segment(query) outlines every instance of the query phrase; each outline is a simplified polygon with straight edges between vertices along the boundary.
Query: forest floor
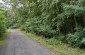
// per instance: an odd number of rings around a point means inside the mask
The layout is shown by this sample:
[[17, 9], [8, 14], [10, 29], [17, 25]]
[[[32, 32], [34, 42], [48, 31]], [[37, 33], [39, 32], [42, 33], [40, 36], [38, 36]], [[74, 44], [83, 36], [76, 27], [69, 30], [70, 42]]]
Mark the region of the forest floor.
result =
[[6, 41], [6, 42], [3, 47], [0, 48], [0, 55], [54, 55], [54, 53], [49, 50], [44, 46], [43, 46], [40, 44], [34, 41], [25, 35], [20, 32], [21, 31], [15, 30], [11, 30], [10, 33], [5, 41]]

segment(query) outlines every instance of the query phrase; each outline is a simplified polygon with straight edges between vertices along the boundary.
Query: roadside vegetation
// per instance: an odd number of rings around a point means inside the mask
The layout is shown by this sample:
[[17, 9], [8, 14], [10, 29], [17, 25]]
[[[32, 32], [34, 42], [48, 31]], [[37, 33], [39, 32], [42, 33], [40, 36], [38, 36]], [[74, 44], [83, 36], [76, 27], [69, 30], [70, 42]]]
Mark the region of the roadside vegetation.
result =
[[25, 1], [21, 0], [20, 1], [14, 0], [10, 0], [10, 3], [12, 3], [12, 7], [7, 11], [7, 13], [9, 21], [8, 27], [13, 28], [20, 28], [20, 29], [25, 31], [28, 32], [34, 33], [38, 35], [42, 35], [46, 38], [56, 38], [57, 40], [60, 39], [61, 41], [70, 45], [73, 47], [85, 48], [85, 14], [84, 16], [85, 12], [85, 1], [83, 0], [65, 0], [67, 1], [61, 0], [23, 0]]
[[76, 48], [72, 48], [70, 45], [66, 44], [61, 41], [54, 38], [49, 39], [47, 38], [42, 37], [44, 36], [34, 34], [32, 33], [27, 33], [24, 31], [21, 32], [25, 34], [32, 39], [37, 42], [41, 45], [43, 45], [47, 47], [52, 51], [56, 54], [54, 55], [85, 55], [85, 49]]
[[[57, 48], [61, 48], [60, 49], [59, 51], [59, 49], [55, 52], [62, 51], [60, 52], [62, 55], [63, 51], [65, 54], [63, 55], [69, 55], [71, 54], [69, 49], [73, 50], [73, 51], [72, 51], [74, 55], [85, 55], [83, 51], [84, 48], [85, 50], [85, 0], [9, 0], [6, 4], [8, 3], [10, 7], [6, 10], [5, 11], [6, 16], [8, 21], [7, 22], [7, 28], [16, 28], [14, 29], [18, 28], [26, 32], [27, 33], [32, 33], [38, 35], [40, 35], [40, 38], [44, 38], [43, 40], [47, 43], [48, 43], [49, 47], [51, 44], [52, 46], [56, 51]], [[0, 19], [1, 19], [0, 22], [0, 35], [4, 35], [3, 34], [5, 31], [5, 18], [3, 18], [3, 14]], [[82, 49], [80, 50], [74, 50], [76, 48], [77, 49]], [[62, 49], [65, 47], [65, 50]], [[56, 48], [54, 47], [58, 47]], [[67, 53], [66, 51], [67, 49]]]
[[6, 31], [7, 33], [6, 29], [7, 31], [6, 26], [6, 21], [7, 23], [4, 10], [0, 9], [0, 45], [3, 45], [4, 44], [5, 36], [6, 35], [7, 35]]

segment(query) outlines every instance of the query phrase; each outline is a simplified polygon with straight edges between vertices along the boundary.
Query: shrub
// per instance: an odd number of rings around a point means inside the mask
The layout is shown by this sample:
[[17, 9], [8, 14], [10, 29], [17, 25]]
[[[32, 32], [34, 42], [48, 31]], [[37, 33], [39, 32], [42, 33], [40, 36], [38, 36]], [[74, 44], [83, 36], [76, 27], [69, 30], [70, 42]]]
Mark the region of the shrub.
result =
[[6, 20], [4, 14], [2, 10], [0, 10], [0, 37], [4, 35], [2, 34], [4, 34], [6, 29], [6, 25], [4, 24], [6, 24]]
[[74, 47], [81, 47], [79, 48], [85, 47], [85, 32], [84, 28], [80, 27], [78, 27], [77, 29], [76, 27], [76, 32], [73, 34], [67, 34], [66, 37], [66, 42], [73, 46]]
[[50, 26], [41, 26], [40, 29], [40, 33], [43, 35], [45, 35], [45, 37], [50, 38], [54, 37], [56, 33], [55, 29], [54, 31]]

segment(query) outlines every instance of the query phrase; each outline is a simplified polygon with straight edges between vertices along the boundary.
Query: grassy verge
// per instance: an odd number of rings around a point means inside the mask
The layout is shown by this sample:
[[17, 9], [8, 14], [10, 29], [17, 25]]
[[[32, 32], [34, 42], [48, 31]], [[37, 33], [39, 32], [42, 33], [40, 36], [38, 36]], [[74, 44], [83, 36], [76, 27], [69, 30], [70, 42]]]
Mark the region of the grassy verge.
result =
[[5, 43], [5, 39], [8, 34], [9, 34], [10, 30], [7, 30], [5, 34], [4, 32], [4, 34], [0, 39], [0, 46], [1, 46]]
[[23, 33], [27, 35], [27, 36], [31, 38], [37, 42], [39, 42], [41, 44], [46, 46], [51, 50], [55, 52], [55, 55], [85, 55], [85, 49], [73, 48], [71, 47], [67, 44], [61, 42], [61, 41], [54, 39], [55, 38], [49, 39], [43, 38], [43, 36], [39, 36], [31, 33], [27, 33], [23, 31], [22, 30]]

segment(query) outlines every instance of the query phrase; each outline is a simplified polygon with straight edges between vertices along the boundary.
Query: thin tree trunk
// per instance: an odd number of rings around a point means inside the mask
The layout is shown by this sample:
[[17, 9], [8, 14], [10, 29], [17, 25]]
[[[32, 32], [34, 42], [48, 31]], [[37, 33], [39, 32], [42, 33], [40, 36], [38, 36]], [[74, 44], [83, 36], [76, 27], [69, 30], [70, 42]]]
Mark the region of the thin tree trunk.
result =
[[78, 24], [75, 16], [74, 15], [75, 27], [79, 26], [78, 25]]

